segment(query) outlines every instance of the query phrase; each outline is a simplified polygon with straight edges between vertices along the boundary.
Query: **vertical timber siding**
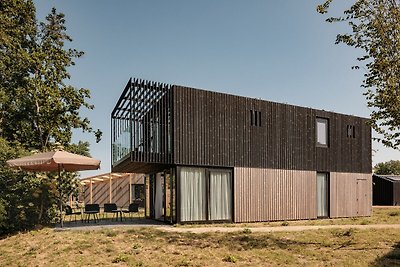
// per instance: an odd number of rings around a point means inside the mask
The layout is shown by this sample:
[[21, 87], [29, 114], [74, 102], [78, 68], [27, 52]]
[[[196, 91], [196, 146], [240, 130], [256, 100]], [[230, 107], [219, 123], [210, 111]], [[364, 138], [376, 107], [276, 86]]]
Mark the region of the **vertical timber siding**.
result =
[[348, 173], [340, 173], [330, 172], [330, 217], [334, 218], [341, 217], [366, 216], [370, 216], [372, 212], [372, 174]]
[[[371, 150], [371, 128], [366, 124], [367, 120], [362, 118], [346, 115], [323, 111], [319, 110], [315, 110], [316, 117], [326, 118], [329, 122], [329, 145], [327, 148], [321, 147], [316, 147], [316, 170], [323, 172], [364, 173], [372, 173]], [[347, 126], [350, 125], [355, 127], [355, 138], [347, 136]]]
[[[327, 172], [340, 172], [371, 173], [371, 129], [366, 123], [366, 119], [357, 117], [279, 103], [178, 86], [173, 86], [173, 119], [174, 123], [173, 140], [173, 163], [185, 165], [231, 167], [242, 167], [270, 169], [303, 170]], [[329, 148], [316, 147], [316, 117], [328, 118], [329, 122]], [[257, 111], [261, 116], [261, 125], [251, 125], [251, 111]], [[347, 135], [347, 124], [355, 127], [356, 138], [350, 138]]]
[[234, 222], [247, 222], [306, 219], [316, 218], [316, 171], [279, 170], [275, 169], [245, 168], [234, 168]]

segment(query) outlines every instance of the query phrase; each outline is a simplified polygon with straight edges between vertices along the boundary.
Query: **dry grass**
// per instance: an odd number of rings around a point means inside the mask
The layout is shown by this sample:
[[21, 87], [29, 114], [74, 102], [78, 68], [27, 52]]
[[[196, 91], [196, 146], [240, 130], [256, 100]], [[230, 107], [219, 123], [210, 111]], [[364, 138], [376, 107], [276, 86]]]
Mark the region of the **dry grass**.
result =
[[[155, 229], [145, 228], [125, 228], [84, 231], [55, 231], [49, 228], [18, 234], [0, 239], [0, 266], [275, 266], [279, 265], [288, 266], [400, 266], [400, 233], [397, 229], [343, 230], [338, 229], [296, 232], [257, 233], [250, 230], [231, 233], [208, 233], [200, 234], [163, 232]], [[374, 216], [367, 218], [287, 222], [289, 225], [344, 224], [351, 224], [400, 223], [400, 209], [374, 209]], [[266, 225], [282, 225], [281, 221]], [[247, 224], [252, 227], [267, 224]], [[238, 227], [244, 227], [243, 223]]]
[[275, 266], [279, 265], [306, 266], [373, 266], [396, 265], [400, 264], [400, 252], [399, 248], [400, 233], [395, 229], [379, 230], [328, 230], [285, 233], [214, 233], [204, 234], [170, 233], [163, 232], [153, 229], [145, 229], [134, 228], [130, 229], [99, 230], [95, 231], [65, 231], [57, 232], [51, 229], [46, 229], [19, 234], [0, 240], [0, 266], [233, 266]]
[[[269, 222], [251, 223], [225, 224], [222, 226], [229, 227], [236, 227], [240, 228], [274, 226], [295, 226], [322, 225], [358, 225], [381, 224], [400, 224], [400, 208], [392, 207], [385, 208], [381, 208], [373, 207], [373, 215], [370, 217], [360, 217], [348, 218], [328, 219], [308, 220], [286, 221]], [[189, 228], [194, 227], [199, 227], [199, 224], [184, 224], [182, 225], [177, 225], [177, 227]], [[215, 224], [202, 224], [201, 227], [211, 227], [216, 226]]]

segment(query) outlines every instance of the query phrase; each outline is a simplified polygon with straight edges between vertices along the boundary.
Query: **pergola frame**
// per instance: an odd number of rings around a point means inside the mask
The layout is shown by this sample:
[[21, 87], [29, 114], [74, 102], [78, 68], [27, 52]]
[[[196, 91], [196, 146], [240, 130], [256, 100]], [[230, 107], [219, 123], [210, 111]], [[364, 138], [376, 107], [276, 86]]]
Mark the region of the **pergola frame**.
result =
[[131, 187], [132, 183], [132, 178], [133, 174], [131, 173], [104, 173], [106, 174], [102, 174], [89, 177], [81, 179], [80, 183], [83, 185], [90, 185], [90, 204], [93, 204], [93, 184], [103, 182], [108, 180], [109, 182], [109, 202], [112, 203], [113, 199], [112, 188], [113, 182], [114, 180], [123, 178], [129, 175], [129, 201], [131, 204], [132, 200], [132, 191]]
[[128, 158], [134, 162], [148, 162], [169, 164], [172, 160], [172, 86], [168, 84], [138, 79], [131, 79], [128, 82], [124, 90], [111, 114], [111, 123], [112, 135], [111, 139], [112, 147], [112, 165], [116, 164]]

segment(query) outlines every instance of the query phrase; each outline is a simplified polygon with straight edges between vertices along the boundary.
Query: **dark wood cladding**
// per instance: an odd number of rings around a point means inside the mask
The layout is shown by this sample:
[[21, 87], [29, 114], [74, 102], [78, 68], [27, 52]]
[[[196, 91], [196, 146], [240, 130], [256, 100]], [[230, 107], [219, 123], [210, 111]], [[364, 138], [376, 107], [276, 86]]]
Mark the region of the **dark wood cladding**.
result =
[[387, 178], [383, 175], [383, 176], [373, 174], [373, 205], [390, 206], [400, 206], [400, 181]]
[[[290, 105], [214, 92], [178, 86], [173, 86], [173, 156], [173, 163], [185, 165], [243, 167], [338, 172], [371, 173], [371, 131], [366, 119], [357, 117]], [[329, 146], [325, 148], [316, 146], [316, 117], [329, 119]], [[257, 125], [252, 125], [251, 118], [253, 112], [261, 115], [261, 122]], [[355, 138], [347, 136], [347, 125], [355, 126]]]
[[[367, 124], [367, 120], [362, 118], [352, 116], [317, 110], [316, 111], [316, 117], [327, 118], [329, 122], [329, 145], [327, 148], [319, 147], [316, 148], [316, 167], [318, 171], [335, 172], [349, 172], [372, 173], [371, 150], [371, 129]], [[348, 125], [355, 127], [355, 137], [352, 136], [348, 137], [347, 128]]]

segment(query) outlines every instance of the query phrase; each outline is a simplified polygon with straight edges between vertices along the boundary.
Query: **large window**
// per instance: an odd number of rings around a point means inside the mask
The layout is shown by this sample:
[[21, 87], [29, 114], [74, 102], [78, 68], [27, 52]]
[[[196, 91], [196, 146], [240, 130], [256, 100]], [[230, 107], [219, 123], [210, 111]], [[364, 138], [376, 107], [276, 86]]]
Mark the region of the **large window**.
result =
[[317, 118], [316, 121], [316, 129], [317, 145], [323, 147], [328, 147], [329, 142], [329, 123], [328, 119], [322, 118]]
[[206, 220], [206, 180], [205, 169], [199, 168], [182, 168], [180, 175], [180, 211], [181, 221], [199, 221]]
[[231, 220], [231, 209], [232, 203], [231, 182], [231, 173], [226, 171], [210, 171], [209, 183], [210, 183], [209, 190], [209, 220]]
[[232, 175], [230, 170], [181, 167], [180, 172], [180, 220], [184, 222], [209, 220], [214, 221], [228, 221], [232, 219]]

